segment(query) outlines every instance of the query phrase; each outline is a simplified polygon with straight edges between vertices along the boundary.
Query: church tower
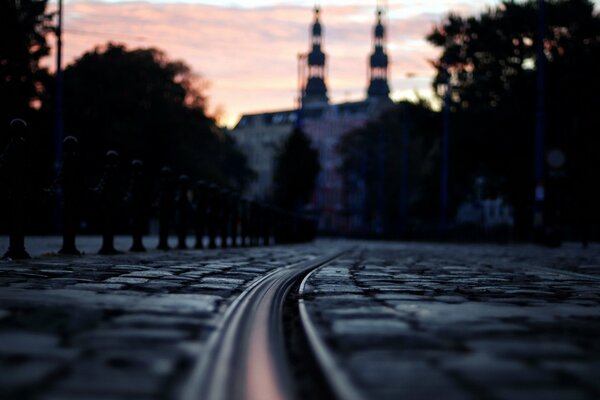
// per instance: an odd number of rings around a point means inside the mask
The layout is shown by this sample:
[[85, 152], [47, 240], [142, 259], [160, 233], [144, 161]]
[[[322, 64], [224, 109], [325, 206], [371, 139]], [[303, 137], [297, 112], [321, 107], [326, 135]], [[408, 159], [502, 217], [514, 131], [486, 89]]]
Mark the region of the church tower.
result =
[[390, 89], [388, 83], [388, 67], [389, 61], [385, 49], [385, 41], [386, 37], [385, 28], [382, 21], [382, 8], [378, 7], [377, 12], [377, 23], [374, 30], [374, 49], [369, 59], [368, 77], [369, 83], [367, 94], [369, 100], [382, 101], [380, 100], [389, 101], [389, 97]]
[[321, 48], [322, 42], [322, 27], [320, 21], [320, 11], [319, 7], [315, 7], [314, 12], [314, 22], [311, 27], [310, 38], [312, 48], [310, 52], [307, 56], [307, 77], [302, 96], [302, 105], [304, 106], [328, 104], [327, 89], [325, 81], [326, 77], [326, 66], [325, 68], [326, 57]]

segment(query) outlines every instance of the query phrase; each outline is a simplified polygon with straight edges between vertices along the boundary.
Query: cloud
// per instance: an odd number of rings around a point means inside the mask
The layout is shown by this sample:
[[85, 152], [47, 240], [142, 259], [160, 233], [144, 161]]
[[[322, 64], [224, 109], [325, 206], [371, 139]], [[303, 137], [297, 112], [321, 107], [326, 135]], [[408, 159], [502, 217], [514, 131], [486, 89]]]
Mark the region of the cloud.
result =
[[[256, 7], [226, 7], [202, 4], [159, 2], [115, 2], [76, 0], [66, 4], [64, 11], [65, 36], [64, 41], [64, 59], [69, 63], [97, 45], [112, 41], [126, 44], [130, 47], [157, 47], [166, 51], [170, 58], [184, 60], [198, 73], [211, 82], [208, 93], [211, 106], [225, 108], [224, 122], [232, 124], [241, 113], [292, 107], [297, 94], [297, 54], [308, 50], [308, 31], [312, 18], [310, 6], [283, 5]], [[324, 48], [328, 56], [329, 87], [333, 101], [361, 97], [366, 89], [367, 58], [370, 52], [374, 16], [372, 6], [364, 2], [352, 5], [339, 5], [324, 7], [322, 17], [325, 35]], [[431, 76], [433, 72], [427, 60], [436, 57], [438, 51], [425, 42], [424, 37], [446, 12], [443, 7], [435, 7], [436, 12], [430, 12], [422, 3], [420, 8], [413, 5], [406, 13], [402, 13], [403, 1], [392, 2], [389, 24], [389, 50], [391, 61], [392, 89], [398, 93], [415, 88], [428, 89], [428, 79], [406, 79], [409, 72], [418, 76]], [[473, 8], [472, 2], [464, 1], [460, 9], [464, 12]]]

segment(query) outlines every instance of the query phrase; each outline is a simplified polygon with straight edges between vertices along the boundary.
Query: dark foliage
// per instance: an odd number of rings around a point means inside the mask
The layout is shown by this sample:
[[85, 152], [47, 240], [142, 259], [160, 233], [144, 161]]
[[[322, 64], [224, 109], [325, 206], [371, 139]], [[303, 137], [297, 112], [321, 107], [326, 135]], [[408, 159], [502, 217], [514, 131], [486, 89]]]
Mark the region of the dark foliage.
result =
[[[412, 104], [407, 101], [396, 105], [382, 115], [378, 120], [368, 123], [364, 128], [353, 131], [343, 137], [338, 146], [338, 150], [342, 156], [341, 172], [346, 179], [346, 186], [351, 193], [365, 192], [365, 198], [348, 205], [352, 214], [361, 214], [367, 234], [376, 232], [390, 236], [404, 235], [412, 226], [426, 224], [438, 217], [439, 209], [439, 134], [441, 130], [440, 115], [432, 110], [426, 103]], [[363, 181], [367, 187], [360, 188]]]
[[311, 147], [310, 139], [299, 128], [295, 128], [292, 133], [284, 143], [280, 152], [276, 158], [276, 163], [273, 180], [274, 180], [274, 198], [275, 204], [284, 209], [294, 211], [302, 209], [303, 205], [307, 203], [315, 188], [315, 180], [320, 170], [319, 157], [317, 150]]
[[[442, 55], [432, 63], [437, 70], [433, 85], [441, 100], [449, 79], [449, 129], [450, 218], [455, 214], [457, 205], [470, 195], [476, 177], [485, 177], [485, 197], [503, 196], [514, 206], [518, 238], [530, 237], [534, 191], [534, 138], [536, 118], [536, 54], [538, 11], [536, 1], [506, 2], [477, 16], [465, 17], [450, 14], [426, 39], [442, 50]], [[546, 167], [546, 220], [561, 225], [575, 234], [585, 223], [600, 223], [600, 209], [592, 205], [600, 204], [600, 189], [594, 182], [600, 174], [600, 168], [593, 155], [600, 146], [600, 121], [595, 114], [600, 104], [600, 18], [589, 1], [583, 0], [545, 1], [544, 53], [546, 66], [545, 93], [546, 152], [557, 148], [566, 155], [566, 164], [560, 168]], [[382, 221], [384, 232], [394, 233], [408, 224], [434, 222], [439, 216], [439, 201], [441, 115], [409, 104], [396, 107], [375, 122], [347, 136], [339, 146], [344, 159], [343, 171], [347, 179], [361, 179], [368, 183], [364, 221], [373, 231], [374, 221]], [[406, 188], [409, 194], [408, 216], [402, 220], [400, 192], [403, 180], [401, 154], [409, 154]], [[408, 122], [409, 150], [402, 153], [401, 134], [404, 117]]]
[[[534, 136], [536, 105], [536, 54], [538, 10], [535, 0], [522, 3], [506, 2], [477, 16], [465, 18], [451, 15], [429, 35], [428, 40], [443, 50], [443, 54], [433, 65], [439, 70], [433, 86], [440, 94], [448, 73], [451, 77], [451, 181], [454, 203], [463, 199], [474, 174], [484, 175], [492, 185], [492, 192], [503, 192], [516, 206], [517, 227], [522, 236], [526, 236], [532, 222]], [[599, 222], [600, 210], [590, 205], [600, 201], [600, 192], [594, 182], [600, 170], [593, 154], [600, 145], [600, 121], [595, 114], [599, 106], [598, 95], [600, 88], [600, 18], [593, 10], [593, 4], [586, 0], [545, 1], [545, 25], [543, 33], [543, 43], [546, 67], [545, 96], [546, 150], [559, 149], [566, 155], [565, 167], [558, 169], [546, 168], [547, 205], [546, 214], [561, 224], [575, 225], [584, 221]]]
[[23, 0], [19, 1], [3, 0], [0, 4], [0, 126], [7, 127], [11, 119], [18, 117], [31, 119], [37, 109], [41, 107], [46, 95], [49, 75], [47, 69], [40, 65], [40, 59], [48, 55], [49, 49], [46, 38], [51, 29], [50, 24], [51, 16], [45, 13], [47, 0]]
[[[32, 188], [39, 189], [52, 176], [52, 120], [50, 110], [47, 105], [54, 88], [52, 78], [47, 69], [40, 62], [49, 52], [48, 38], [53, 30], [52, 25], [52, 16], [46, 12], [47, 0], [2, 0], [0, 4], [0, 153], [7, 148], [9, 141], [9, 122], [15, 118], [21, 118], [26, 120], [29, 128], [26, 135], [28, 160], [30, 169], [29, 182]], [[44, 218], [40, 207], [27, 213], [26, 219], [33, 221], [40, 221], [40, 225], [50, 218]], [[0, 209], [5, 209], [3, 204], [6, 200], [6, 182], [0, 179]], [[10, 178], [15, 172], [5, 165], [0, 174]], [[6, 227], [7, 215], [0, 215], [0, 231], [4, 231]]]
[[109, 44], [84, 54], [65, 70], [65, 84], [66, 132], [80, 138], [84, 158], [97, 172], [106, 149], [117, 149], [124, 159], [142, 159], [152, 175], [166, 164], [181, 172], [237, 189], [242, 189], [252, 174], [247, 166], [245, 158], [236, 149], [233, 142], [205, 112], [205, 99], [202, 91], [204, 82], [192, 74], [188, 66], [182, 62], [168, 60], [164, 53], [156, 49], [141, 49], [129, 50], [120, 45]]

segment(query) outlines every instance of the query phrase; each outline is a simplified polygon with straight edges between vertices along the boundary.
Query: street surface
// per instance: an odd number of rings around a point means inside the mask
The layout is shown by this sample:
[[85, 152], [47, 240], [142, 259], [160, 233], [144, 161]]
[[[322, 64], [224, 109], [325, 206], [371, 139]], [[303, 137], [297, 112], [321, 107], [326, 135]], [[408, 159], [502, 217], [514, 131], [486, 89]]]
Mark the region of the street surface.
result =
[[272, 247], [232, 250], [154, 252], [111, 256], [90, 255], [81, 257], [48, 256], [24, 262], [0, 261], [0, 398], [89, 399], [125, 398], [143, 399], [176, 397], [195, 362], [203, 353], [203, 346], [231, 302], [250, 282], [270, 271], [309, 258], [320, 246], [302, 246]]
[[[310, 244], [257, 248], [158, 252], [104, 256], [93, 255], [99, 241], [91, 238], [80, 242], [87, 255], [72, 258], [47, 254], [58, 247], [41, 238], [28, 241], [28, 250], [38, 257], [24, 262], [0, 261], [0, 399], [148, 399], [177, 398], [193, 377], [193, 366], [206, 354], [209, 338], [235, 299], [251, 284], [276, 269], [322, 256], [335, 248], [348, 248], [346, 253], [312, 272], [306, 279], [301, 299], [337, 366], [357, 394], [366, 399], [599, 399], [600, 391], [600, 245], [584, 250], [573, 244], [555, 250], [519, 245], [509, 246], [330, 241], [322, 240]], [[116, 242], [125, 250], [130, 243], [124, 239]]]
[[311, 274], [305, 287], [304, 301], [323, 338], [334, 354], [337, 364], [357, 391], [368, 399], [519, 399], [600, 399], [600, 261], [598, 248], [583, 250], [575, 246], [553, 250], [529, 246], [444, 245], [367, 243]]

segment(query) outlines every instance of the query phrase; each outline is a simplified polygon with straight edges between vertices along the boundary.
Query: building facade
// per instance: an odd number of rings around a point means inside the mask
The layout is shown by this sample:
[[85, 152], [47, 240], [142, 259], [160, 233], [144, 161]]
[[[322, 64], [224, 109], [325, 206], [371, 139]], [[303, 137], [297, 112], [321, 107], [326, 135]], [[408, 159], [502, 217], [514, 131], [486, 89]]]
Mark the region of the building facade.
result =
[[330, 233], [350, 233], [359, 231], [362, 220], [354, 205], [361, 202], [361, 193], [356, 191], [357, 183], [352, 184], [352, 194], [348, 189], [348, 185], [340, 174], [341, 158], [336, 149], [340, 140], [346, 133], [363, 126], [393, 104], [389, 97], [389, 61], [385, 49], [385, 29], [382, 19], [382, 10], [378, 8], [376, 22], [373, 34], [373, 51], [368, 60], [368, 70], [366, 98], [361, 101], [333, 104], [329, 102], [326, 71], [326, 55], [323, 50], [323, 28], [320, 18], [320, 8], [314, 8], [314, 20], [310, 29], [310, 51], [301, 60], [300, 108], [260, 113], [244, 114], [232, 132], [240, 148], [248, 158], [250, 166], [257, 172], [257, 180], [248, 188], [247, 196], [259, 199], [266, 199], [271, 195], [275, 156], [295, 126], [299, 126], [311, 140], [314, 148], [318, 150], [321, 167], [312, 201], [306, 207], [306, 212], [316, 218], [321, 232]]

